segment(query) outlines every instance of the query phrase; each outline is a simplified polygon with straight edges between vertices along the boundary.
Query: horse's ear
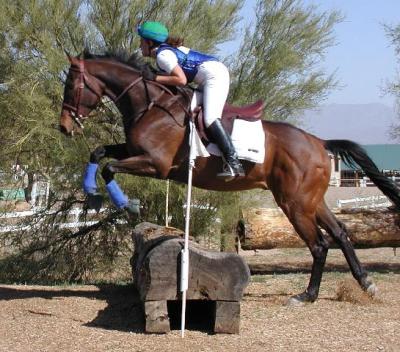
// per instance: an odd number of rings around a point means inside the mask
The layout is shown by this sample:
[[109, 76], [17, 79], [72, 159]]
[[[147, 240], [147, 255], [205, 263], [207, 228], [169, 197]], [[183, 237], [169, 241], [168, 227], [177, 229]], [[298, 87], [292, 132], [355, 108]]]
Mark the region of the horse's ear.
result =
[[67, 50], [64, 49], [64, 51], [70, 63], [72, 64], [72, 57]]
[[78, 59], [80, 59], [80, 55], [77, 57], [75, 57], [71, 55], [65, 50], [65, 52], [69, 61], [71, 65], [78, 65], [79, 61]]

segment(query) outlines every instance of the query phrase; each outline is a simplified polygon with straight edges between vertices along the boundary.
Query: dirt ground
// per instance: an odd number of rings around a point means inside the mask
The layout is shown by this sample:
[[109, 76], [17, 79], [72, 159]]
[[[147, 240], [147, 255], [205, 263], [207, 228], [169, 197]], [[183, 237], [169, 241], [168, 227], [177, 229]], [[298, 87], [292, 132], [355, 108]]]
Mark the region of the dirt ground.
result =
[[[265, 275], [253, 275], [241, 305], [241, 326], [239, 335], [213, 334], [210, 321], [201, 321], [201, 314], [196, 313], [189, 317], [188, 328], [184, 339], [180, 337], [179, 322], [172, 321], [174, 328], [170, 333], [162, 335], [144, 334], [143, 313], [140, 303], [132, 286], [128, 285], [90, 286], [42, 286], [0, 285], [0, 351], [204, 351], [396, 351], [400, 349], [400, 256], [394, 256], [393, 249], [358, 250], [361, 260], [365, 263], [379, 288], [378, 298], [372, 300], [363, 294], [354, 283], [348, 272], [340, 272], [344, 267], [343, 256], [336, 250], [331, 252], [321, 288], [319, 301], [300, 307], [289, 307], [285, 304], [290, 295], [301, 292], [308, 283], [309, 273], [290, 273], [296, 263], [305, 270], [311, 258], [305, 249], [279, 250], [241, 253], [250, 265], [272, 263], [271, 272]], [[268, 272], [268, 266], [264, 266], [264, 272]]]

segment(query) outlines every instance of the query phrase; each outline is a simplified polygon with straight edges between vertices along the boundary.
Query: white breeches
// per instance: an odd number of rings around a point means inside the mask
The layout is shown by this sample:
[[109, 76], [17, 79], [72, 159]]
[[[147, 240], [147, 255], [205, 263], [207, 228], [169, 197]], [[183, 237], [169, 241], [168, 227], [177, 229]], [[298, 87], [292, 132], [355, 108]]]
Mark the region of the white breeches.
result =
[[198, 84], [199, 91], [196, 91], [193, 97], [192, 104], [192, 109], [197, 106], [203, 104], [203, 111], [205, 126], [209, 127], [217, 118], [221, 118], [223, 109], [229, 92], [230, 80], [229, 71], [223, 63], [216, 61], [207, 61], [200, 65], [197, 73], [195, 77], [194, 82]]

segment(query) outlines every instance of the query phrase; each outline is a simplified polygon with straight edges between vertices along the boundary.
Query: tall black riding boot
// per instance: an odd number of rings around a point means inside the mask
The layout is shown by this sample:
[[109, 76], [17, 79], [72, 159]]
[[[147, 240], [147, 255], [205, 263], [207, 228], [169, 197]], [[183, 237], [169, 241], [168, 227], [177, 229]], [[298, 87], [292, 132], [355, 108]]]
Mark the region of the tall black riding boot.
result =
[[216, 119], [207, 129], [213, 142], [217, 144], [221, 151], [223, 155], [226, 162], [227, 168], [224, 168], [222, 173], [217, 174], [217, 177], [222, 178], [233, 178], [239, 176], [245, 176], [245, 173], [241, 163], [238, 158], [230, 137], [223, 127], [220, 119]]

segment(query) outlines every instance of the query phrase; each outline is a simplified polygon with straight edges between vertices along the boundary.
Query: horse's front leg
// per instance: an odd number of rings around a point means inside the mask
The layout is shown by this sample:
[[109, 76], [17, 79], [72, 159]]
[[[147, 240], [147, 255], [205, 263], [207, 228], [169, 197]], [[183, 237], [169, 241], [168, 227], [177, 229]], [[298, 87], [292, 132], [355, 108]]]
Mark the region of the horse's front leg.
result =
[[129, 199], [124, 193], [114, 179], [114, 175], [117, 173], [125, 173], [139, 176], [158, 177], [166, 177], [165, 173], [161, 172], [159, 167], [156, 167], [152, 158], [148, 155], [141, 155], [132, 157], [117, 161], [112, 161], [106, 164], [101, 172], [106, 184], [106, 188], [113, 203], [117, 207], [121, 209], [125, 209], [129, 212], [138, 215], [139, 213], [139, 199]]
[[116, 159], [126, 159], [129, 155], [127, 149], [126, 143], [121, 144], [101, 146], [96, 148], [90, 155], [90, 160], [86, 167], [84, 175], [83, 184], [83, 189], [87, 197], [87, 204], [90, 209], [96, 209], [97, 211], [101, 208], [102, 202], [102, 196], [97, 192], [98, 188], [97, 187], [96, 176], [99, 165], [100, 160], [106, 157], [110, 157]]

